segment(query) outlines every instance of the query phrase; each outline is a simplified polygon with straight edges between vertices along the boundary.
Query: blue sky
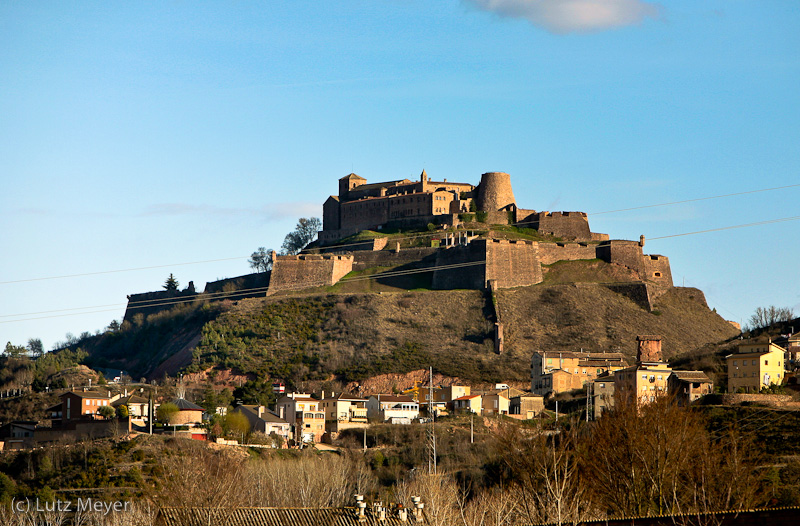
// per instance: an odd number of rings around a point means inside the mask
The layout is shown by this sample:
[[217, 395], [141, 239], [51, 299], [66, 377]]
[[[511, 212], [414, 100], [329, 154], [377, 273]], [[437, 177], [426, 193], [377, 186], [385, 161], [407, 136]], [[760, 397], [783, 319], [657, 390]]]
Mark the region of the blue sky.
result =
[[[95, 332], [123, 314], [127, 294], [159, 289], [171, 271], [184, 287], [192, 279], [200, 290], [206, 281], [248, 273], [247, 256], [259, 246], [277, 248], [300, 216], [321, 215], [321, 203], [337, 189], [336, 180], [352, 171], [372, 181], [418, 176], [424, 167], [431, 177], [477, 183], [483, 171], [510, 172], [518, 204], [528, 209], [598, 212], [800, 183], [800, 13], [791, 1], [520, 0], [364, 1], [333, 2], [173, 2], [110, 4], [102, 2], [0, 2], [0, 345], [40, 337], [48, 349], [67, 333]], [[798, 220], [770, 225], [649, 241], [645, 252], [669, 255], [675, 282], [700, 287], [724, 318], [743, 321], [760, 305], [791, 306], [800, 311]], [[619, 238], [656, 237], [799, 215], [800, 186], [777, 191], [589, 217], [592, 229]], [[160, 268], [45, 280], [39, 278], [155, 266]], [[191, 265], [176, 264], [217, 259], [226, 261]]]

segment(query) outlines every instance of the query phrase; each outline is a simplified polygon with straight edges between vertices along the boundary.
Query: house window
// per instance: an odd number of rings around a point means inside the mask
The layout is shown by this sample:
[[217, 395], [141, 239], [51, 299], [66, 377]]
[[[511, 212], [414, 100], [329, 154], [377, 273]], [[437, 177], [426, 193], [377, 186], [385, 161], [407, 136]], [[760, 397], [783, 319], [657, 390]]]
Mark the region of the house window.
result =
[[767, 366], [768, 364], [768, 360], [765, 360], [764, 365]]
[[733, 362], [733, 366], [737, 366], [737, 362], [735, 359]]
[[757, 365], [757, 361], [756, 360], [752, 360], [752, 364], [753, 366]]

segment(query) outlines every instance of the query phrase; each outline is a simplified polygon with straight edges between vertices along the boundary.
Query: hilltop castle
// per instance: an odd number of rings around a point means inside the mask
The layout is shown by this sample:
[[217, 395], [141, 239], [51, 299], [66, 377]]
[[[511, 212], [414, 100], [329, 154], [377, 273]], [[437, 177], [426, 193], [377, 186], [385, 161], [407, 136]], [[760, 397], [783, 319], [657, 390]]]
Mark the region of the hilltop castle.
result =
[[[599, 259], [628, 269], [631, 280], [622, 285], [610, 285], [650, 309], [653, 299], [673, 285], [668, 259], [664, 256], [643, 254], [644, 236], [638, 241], [610, 240], [608, 234], [591, 233], [587, 213], [539, 211], [517, 207], [509, 174], [501, 172], [483, 173], [477, 186], [464, 182], [432, 181], [424, 170], [418, 182], [407, 179], [368, 184], [366, 179], [353, 173], [339, 179], [339, 194], [328, 197], [323, 206], [323, 228], [319, 233], [319, 243], [324, 253], [274, 257], [268, 294], [334, 284], [351, 271], [377, 267], [425, 267], [432, 272], [431, 286], [435, 289], [466, 288], [470, 289], [503, 288], [532, 285], [543, 282], [543, 267], [559, 261]], [[458, 233], [444, 232], [427, 248], [400, 249], [399, 245], [387, 247], [388, 238], [382, 237], [359, 243], [347, 243], [338, 248], [335, 243], [364, 230], [424, 227], [431, 224], [458, 229]], [[560, 239], [557, 243], [470, 236], [462, 224], [477, 219], [484, 224], [524, 226]]]
[[[270, 273], [247, 275], [206, 284], [202, 299], [211, 300], [262, 296], [334, 285], [350, 272], [382, 267], [431, 273], [430, 287], [434, 289], [496, 289], [534, 285], [544, 281], [545, 267], [559, 261], [600, 260], [619, 267], [629, 276], [620, 282], [604, 284], [609, 288], [628, 297], [646, 309], [652, 310], [653, 300], [673, 286], [669, 260], [665, 256], [643, 254], [644, 235], [637, 241], [609, 239], [609, 235], [591, 232], [585, 212], [550, 212], [519, 208], [514, 197], [509, 174], [501, 172], [483, 173], [477, 186], [464, 182], [431, 181], [424, 170], [418, 182], [407, 179], [368, 184], [366, 179], [352, 173], [339, 180], [339, 195], [331, 196], [323, 204], [323, 228], [319, 233], [319, 247], [301, 255], [274, 256]], [[340, 240], [364, 230], [418, 228], [437, 224], [428, 246], [401, 249], [399, 243], [388, 247], [389, 238], [380, 236], [366, 241], [336, 245]], [[189, 301], [198, 294], [192, 289], [184, 292], [162, 291], [129, 296], [129, 305], [124, 318], [129, 321], [137, 311], [147, 315], [170, 308], [177, 296]], [[491, 226], [509, 224], [533, 229], [561, 240], [548, 242], [492, 237]], [[488, 236], [480, 237], [470, 232], [465, 223], [475, 226], [475, 218], [490, 231]]]
[[576, 241], [595, 241], [608, 240], [608, 235], [590, 233], [587, 215], [582, 212], [540, 212], [518, 208], [513, 192], [509, 174], [501, 172], [485, 172], [477, 186], [467, 183], [429, 180], [424, 169], [418, 182], [407, 179], [368, 184], [366, 179], [353, 173], [339, 179], [339, 193], [328, 198], [323, 205], [323, 230], [319, 232], [319, 245], [328, 245], [364, 230], [380, 230], [384, 228], [404, 228], [424, 226], [431, 223], [451, 227], [459, 226], [461, 216], [470, 212], [482, 212], [487, 224], [519, 224], [562, 239]]

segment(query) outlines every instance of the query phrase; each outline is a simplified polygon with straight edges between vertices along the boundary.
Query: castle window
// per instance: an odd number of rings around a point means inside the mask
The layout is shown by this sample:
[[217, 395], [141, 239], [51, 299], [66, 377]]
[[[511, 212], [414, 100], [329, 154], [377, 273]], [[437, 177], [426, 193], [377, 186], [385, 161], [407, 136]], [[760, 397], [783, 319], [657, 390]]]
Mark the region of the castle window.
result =
[[660, 277], [662, 276], [661, 272], [655, 272], [654, 275], [656, 277]]

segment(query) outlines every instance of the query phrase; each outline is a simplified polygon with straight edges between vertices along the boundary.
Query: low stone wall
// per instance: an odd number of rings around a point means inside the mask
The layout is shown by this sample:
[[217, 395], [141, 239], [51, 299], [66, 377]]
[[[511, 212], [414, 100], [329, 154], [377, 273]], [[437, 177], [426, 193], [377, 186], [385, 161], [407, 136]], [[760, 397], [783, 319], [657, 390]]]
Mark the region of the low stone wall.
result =
[[545, 265], [549, 265], [559, 261], [589, 260], [597, 258], [597, 245], [579, 242], [575, 243], [539, 243], [539, 256], [541, 264]]
[[189, 289], [182, 291], [170, 291], [164, 290], [144, 293], [132, 294], [127, 296], [128, 302], [124, 316], [122, 320], [132, 322], [135, 315], [141, 314], [146, 318], [147, 316], [171, 309], [177, 305], [190, 302], [194, 298], [198, 296], [192, 284]]
[[800, 402], [793, 401], [793, 397], [789, 395], [768, 394], [746, 393], [732, 393], [722, 395], [722, 403], [726, 405], [737, 405], [745, 402], [752, 403], [758, 403], [777, 407], [795, 409], [800, 409]]
[[206, 283], [204, 290], [204, 294], [211, 294], [202, 298], [212, 300], [217, 299], [239, 299], [255, 297], [265, 297], [270, 278], [270, 272], [260, 272]]

